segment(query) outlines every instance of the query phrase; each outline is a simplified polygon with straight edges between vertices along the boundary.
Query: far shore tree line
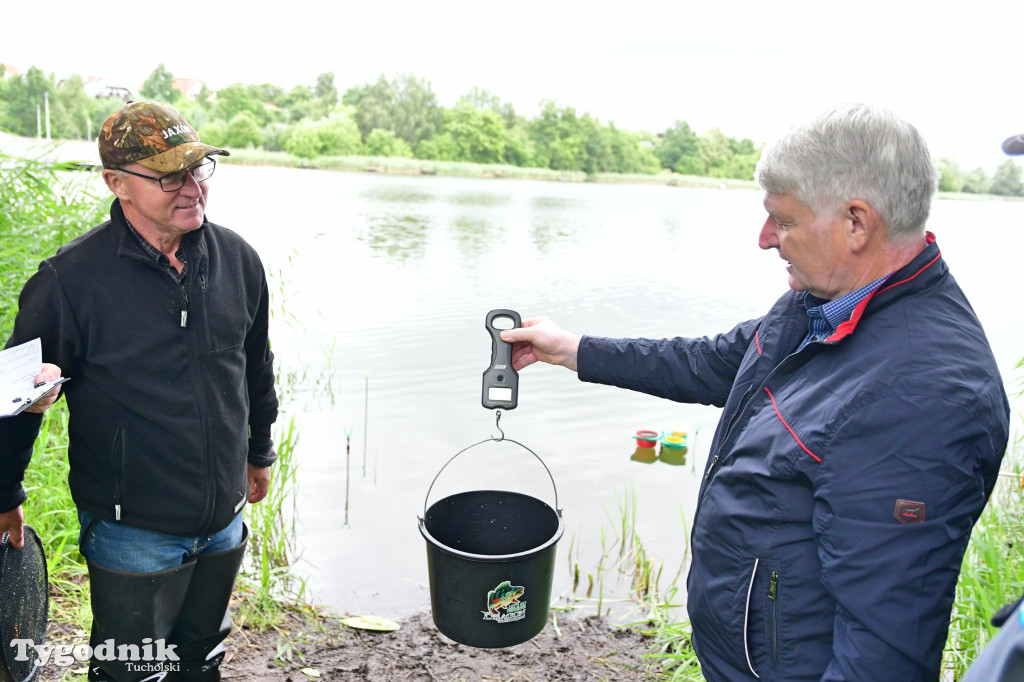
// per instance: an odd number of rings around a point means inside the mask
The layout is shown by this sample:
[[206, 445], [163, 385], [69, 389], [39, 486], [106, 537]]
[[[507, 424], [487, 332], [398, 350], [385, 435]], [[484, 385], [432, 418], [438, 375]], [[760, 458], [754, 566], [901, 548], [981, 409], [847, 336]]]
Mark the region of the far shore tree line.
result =
[[[203, 85], [188, 98], [174, 86], [174, 76], [161, 64], [152, 72], [138, 93], [139, 97], [172, 103], [196, 128], [203, 141], [216, 146], [283, 151], [301, 159], [336, 156], [385, 156], [517, 166], [589, 173], [655, 174], [667, 171], [687, 175], [750, 180], [762, 150], [750, 139], [735, 140], [716, 128], [699, 135], [682, 119], [663, 132], [627, 131], [550, 100], [541, 101], [538, 115], [528, 119], [490, 91], [474, 87], [451, 107], [441, 107], [427, 80], [408, 75], [386, 77], [339, 92], [332, 72], [321, 73], [313, 86], [300, 85], [288, 90], [272, 84], [251, 85], [235, 83], [213, 93]], [[0, 63], [0, 128], [29, 137], [40, 133], [43, 102], [49, 111], [50, 136], [57, 139], [94, 139], [107, 115], [123, 103], [120, 99], [89, 96], [81, 76], [74, 75], [59, 81], [35, 67], [20, 75], [8, 74]], [[936, 159], [941, 174], [940, 191], [1024, 196], [1021, 167], [1009, 158], [989, 177], [983, 168], [963, 169], [954, 159]]]

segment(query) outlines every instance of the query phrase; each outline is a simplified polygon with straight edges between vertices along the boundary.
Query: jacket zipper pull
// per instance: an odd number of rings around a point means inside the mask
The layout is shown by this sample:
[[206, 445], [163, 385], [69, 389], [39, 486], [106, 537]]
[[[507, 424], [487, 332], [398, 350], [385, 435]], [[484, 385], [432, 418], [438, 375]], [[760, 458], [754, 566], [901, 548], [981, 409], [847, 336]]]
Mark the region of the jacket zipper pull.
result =
[[188, 305], [188, 297], [183, 287], [182, 292], [182, 301], [181, 320], [180, 325], [183, 329], [187, 327]]
[[719, 458], [717, 453], [713, 458], [708, 468], [705, 478], [709, 480], [712, 473], [717, 462]]
[[772, 600], [777, 600], [778, 577], [778, 573], [776, 570], [772, 570], [770, 576], [769, 586], [768, 593], [768, 598]]
[[[115, 515], [115, 521], [121, 522], [122, 514], [120, 500], [121, 495], [122, 475], [122, 471], [126, 455], [125, 451], [126, 447], [122, 429], [118, 427], [111, 453], [113, 461], [115, 485], [113, 498]], [[118, 445], [120, 445], [120, 452], [118, 452]]]

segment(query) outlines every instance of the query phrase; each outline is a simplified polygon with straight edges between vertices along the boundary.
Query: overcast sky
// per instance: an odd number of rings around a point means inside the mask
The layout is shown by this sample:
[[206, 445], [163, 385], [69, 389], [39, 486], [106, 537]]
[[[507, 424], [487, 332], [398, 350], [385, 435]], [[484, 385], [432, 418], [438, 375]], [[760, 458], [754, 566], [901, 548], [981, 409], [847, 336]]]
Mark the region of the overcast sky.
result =
[[429, 81], [441, 105], [450, 106], [473, 86], [486, 88], [532, 119], [541, 100], [550, 99], [625, 129], [660, 132], [681, 118], [700, 134], [716, 126], [730, 136], [768, 143], [791, 125], [843, 101], [866, 101], [889, 107], [922, 130], [935, 156], [951, 156], [968, 168], [982, 166], [989, 174], [1005, 159], [999, 145], [1008, 136], [1024, 132], [1024, 85], [1020, 84], [1024, 3], [979, 1], [885, 2], [650, 0], [572, 2], [555, 0], [362, 0], [354, 2], [204, 0], [141, 4], [55, 0], [39, 3], [8, 1], [0, 12], [0, 61], [23, 71], [34, 65], [60, 78], [71, 73], [120, 79], [136, 89], [161, 62], [173, 75], [200, 79], [213, 89], [232, 83], [314, 84], [318, 74], [333, 70], [338, 90], [406, 72]]

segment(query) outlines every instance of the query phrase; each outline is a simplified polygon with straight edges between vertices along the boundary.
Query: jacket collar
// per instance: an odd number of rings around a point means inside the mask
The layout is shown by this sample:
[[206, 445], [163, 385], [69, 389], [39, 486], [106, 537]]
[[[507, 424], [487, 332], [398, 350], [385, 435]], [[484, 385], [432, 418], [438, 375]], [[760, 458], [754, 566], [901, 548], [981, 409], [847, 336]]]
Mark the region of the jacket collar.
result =
[[[110, 213], [110, 222], [116, 229], [116, 237], [118, 241], [118, 256], [126, 256], [143, 257], [148, 260], [141, 246], [130, 232], [127, 219], [125, 215], [119, 199], [115, 198], [111, 204]], [[203, 223], [199, 228], [184, 235], [182, 242], [182, 248], [190, 249], [194, 244], [203, 244], [203, 236], [209, 223], [204, 214]]]
[[878, 298], [879, 300], [905, 296], [911, 292], [919, 290], [938, 277], [946, 270], [934, 233], [926, 232], [926, 246], [911, 262], [893, 273], [871, 294], [863, 299], [855, 308], [849, 320], [841, 323], [834, 333], [824, 341], [828, 343], [835, 343], [845, 338], [853, 333], [870, 302]]

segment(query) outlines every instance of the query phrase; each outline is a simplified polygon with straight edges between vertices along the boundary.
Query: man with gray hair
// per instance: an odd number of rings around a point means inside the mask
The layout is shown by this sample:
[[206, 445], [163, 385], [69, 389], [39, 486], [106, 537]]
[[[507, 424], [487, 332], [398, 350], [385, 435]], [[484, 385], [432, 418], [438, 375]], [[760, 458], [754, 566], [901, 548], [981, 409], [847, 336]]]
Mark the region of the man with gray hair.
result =
[[618, 386], [678, 401], [715, 405], [724, 408], [709, 454], [694, 517], [687, 603], [695, 650], [708, 680], [937, 680], [961, 562], [973, 527], [992, 490], [1008, 438], [1009, 404], [984, 331], [925, 227], [938, 176], [919, 131], [887, 111], [864, 105], [839, 107], [790, 132], [763, 155], [755, 172], [768, 214], [758, 237], [761, 249], [776, 250], [786, 263], [790, 288], [765, 315], [712, 338], [616, 339], [568, 334], [546, 318], [529, 319], [501, 336], [512, 343], [516, 370], [539, 360], [577, 370], [580, 380]]

